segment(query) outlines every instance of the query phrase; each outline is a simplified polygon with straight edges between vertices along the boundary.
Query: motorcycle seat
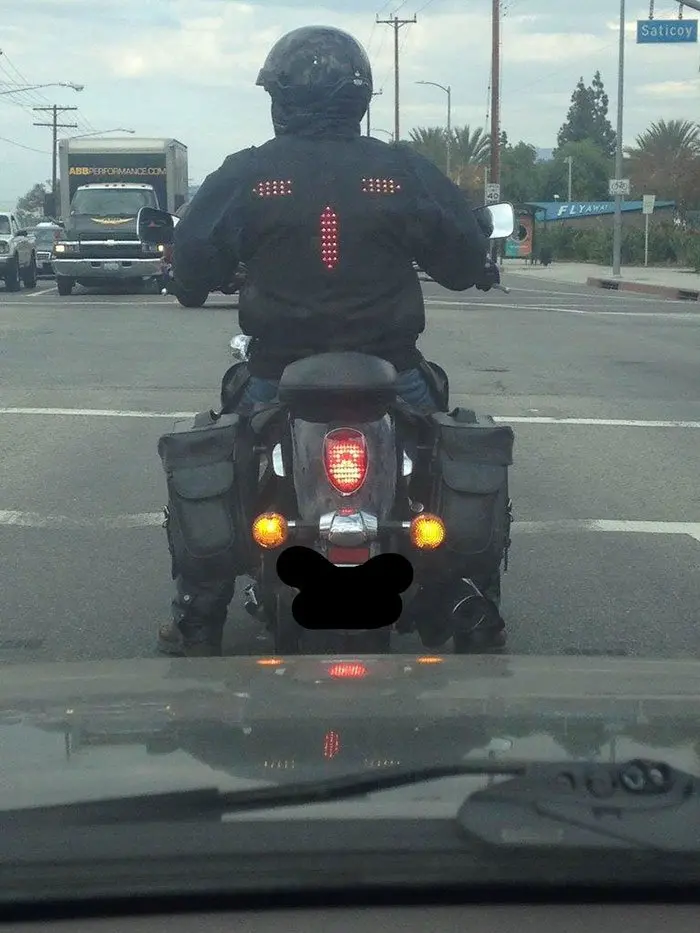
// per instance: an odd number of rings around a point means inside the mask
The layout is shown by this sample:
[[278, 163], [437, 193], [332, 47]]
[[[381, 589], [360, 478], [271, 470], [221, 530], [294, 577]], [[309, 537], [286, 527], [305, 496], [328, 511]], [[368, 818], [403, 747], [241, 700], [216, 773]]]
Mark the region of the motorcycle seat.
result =
[[366, 420], [379, 420], [396, 400], [397, 372], [393, 365], [379, 357], [353, 352], [316, 354], [287, 365], [280, 379], [278, 392], [280, 401], [287, 406], [301, 419], [316, 422], [323, 422], [341, 419]]

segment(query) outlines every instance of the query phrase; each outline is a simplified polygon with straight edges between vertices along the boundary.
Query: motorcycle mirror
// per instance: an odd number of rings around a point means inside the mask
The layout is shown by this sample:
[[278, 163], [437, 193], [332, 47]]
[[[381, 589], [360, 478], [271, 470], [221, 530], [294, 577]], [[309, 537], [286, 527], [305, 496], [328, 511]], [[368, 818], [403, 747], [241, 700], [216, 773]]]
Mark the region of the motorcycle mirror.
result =
[[490, 205], [486, 208], [490, 213], [493, 229], [490, 239], [503, 239], [512, 236], [515, 228], [515, 212], [511, 203], [498, 203], [500, 204]]
[[173, 216], [167, 212], [147, 207], [139, 209], [137, 217], [137, 232], [141, 241], [150, 245], [172, 245], [174, 238], [174, 230], [175, 224]]

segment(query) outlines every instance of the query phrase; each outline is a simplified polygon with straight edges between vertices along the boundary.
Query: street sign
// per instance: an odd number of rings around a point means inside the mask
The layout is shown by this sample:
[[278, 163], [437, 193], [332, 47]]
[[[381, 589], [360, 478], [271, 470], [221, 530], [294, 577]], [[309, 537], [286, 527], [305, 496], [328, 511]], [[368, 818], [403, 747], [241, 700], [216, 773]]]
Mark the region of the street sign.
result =
[[643, 195], [643, 206], [642, 211], [644, 215], [649, 215], [653, 214], [655, 203], [655, 195]]
[[698, 20], [673, 19], [675, 20], [647, 20], [637, 21], [637, 44], [698, 43]]
[[495, 204], [500, 202], [500, 184], [494, 183], [488, 183], [486, 186], [486, 204]]
[[611, 197], [630, 195], [630, 179], [609, 179], [609, 193]]

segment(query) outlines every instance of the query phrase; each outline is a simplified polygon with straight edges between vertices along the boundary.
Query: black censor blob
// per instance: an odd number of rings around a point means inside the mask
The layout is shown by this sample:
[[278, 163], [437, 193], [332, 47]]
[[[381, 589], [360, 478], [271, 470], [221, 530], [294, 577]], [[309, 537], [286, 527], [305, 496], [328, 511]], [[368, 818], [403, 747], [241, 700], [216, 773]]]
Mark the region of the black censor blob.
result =
[[397, 554], [380, 554], [355, 567], [338, 567], [314, 550], [299, 546], [292, 546], [282, 552], [277, 561], [277, 572], [282, 583], [300, 590], [292, 604], [292, 614], [299, 625], [311, 630], [338, 629], [378, 629], [392, 625], [399, 619], [402, 609], [401, 594], [411, 586], [415, 574], [409, 559]]

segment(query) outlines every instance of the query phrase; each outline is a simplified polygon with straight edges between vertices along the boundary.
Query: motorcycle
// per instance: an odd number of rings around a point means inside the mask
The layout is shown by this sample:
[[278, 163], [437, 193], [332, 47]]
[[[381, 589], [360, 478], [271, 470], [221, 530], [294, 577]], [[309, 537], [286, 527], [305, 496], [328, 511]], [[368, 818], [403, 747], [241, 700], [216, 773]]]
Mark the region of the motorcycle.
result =
[[[241, 420], [234, 414], [247, 380], [247, 361], [251, 338], [238, 334], [229, 343], [235, 361], [222, 382], [222, 409], [197, 415], [193, 431], [231, 421], [237, 432], [245, 422], [247, 461], [245, 477], [239, 484], [240, 515], [249, 531], [244, 547], [250, 582], [245, 591], [245, 609], [266, 624], [278, 654], [388, 653], [392, 634], [416, 631], [416, 616], [427, 611], [420, 599], [426, 580], [446, 574], [450, 527], [445, 511], [479, 532], [483, 540], [477, 542], [473, 532], [469, 545], [477, 561], [493, 551], [495, 539], [509, 545], [510, 510], [506, 471], [512, 452], [512, 431], [471, 413], [459, 428], [469, 428], [469, 443], [478, 455], [465, 466], [469, 501], [454, 499], [462, 480], [436, 481], [437, 436], [441, 431], [449, 447], [454, 418], [447, 411], [447, 376], [440, 368], [430, 363], [438, 392], [444, 392], [443, 415], [425, 416], [410, 409], [396, 397], [396, 370], [385, 360], [359, 353], [324, 353], [290, 364], [281, 376], [277, 399]], [[375, 625], [371, 592], [366, 593], [366, 627], [311, 629], [296, 621], [293, 605], [301, 587], [281, 581], [277, 562], [281, 553], [297, 544], [310, 549], [338, 568], [359, 567], [378, 555], [397, 554], [409, 559], [414, 576], [401, 594], [402, 612], [391, 625]], [[140, 235], [151, 242], [172, 242], [173, 216], [144, 207], [138, 219]], [[510, 203], [489, 206], [493, 227], [492, 240], [512, 235], [515, 214]], [[485, 595], [499, 605], [501, 556], [498, 552], [498, 575]], [[456, 629], [453, 638], [456, 652], [468, 651], [468, 640]], [[500, 522], [497, 535], [485, 525]], [[495, 287], [501, 287], [496, 271]]]

